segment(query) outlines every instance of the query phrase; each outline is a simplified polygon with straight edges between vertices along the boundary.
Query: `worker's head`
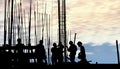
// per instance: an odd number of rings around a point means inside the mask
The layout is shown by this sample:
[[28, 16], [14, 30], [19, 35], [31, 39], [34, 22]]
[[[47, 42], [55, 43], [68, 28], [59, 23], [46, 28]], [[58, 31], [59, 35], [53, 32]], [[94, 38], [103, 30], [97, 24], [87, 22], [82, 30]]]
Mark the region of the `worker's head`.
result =
[[62, 42], [59, 42], [59, 45], [62, 45]]
[[73, 44], [73, 41], [70, 41], [69, 44]]
[[43, 40], [40, 40], [39, 43], [42, 44], [43, 44]]
[[21, 43], [21, 39], [19, 37], [17, 40], [18, 44], [20, 44]]
[[80, 46], [82, 46], [82, 42], [80, 41], [78, 41], [77, 45]]
[[55, 43], [52, 44], [54, 45], [52, 46], [57, 47], [57, 44]]

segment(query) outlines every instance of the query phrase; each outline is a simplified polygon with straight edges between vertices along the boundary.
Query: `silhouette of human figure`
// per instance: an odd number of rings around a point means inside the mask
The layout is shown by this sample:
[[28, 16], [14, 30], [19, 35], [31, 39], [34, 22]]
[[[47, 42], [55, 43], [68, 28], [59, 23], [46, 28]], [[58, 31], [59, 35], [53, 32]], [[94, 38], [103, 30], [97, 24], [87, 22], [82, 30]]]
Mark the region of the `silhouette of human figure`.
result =
[[58, 63], [61, 63], [59, 64], [63, 63], [63, 51], [64, 47], [61, 41], [58, 46], [58, 55], [59, 53], [58, 58]]
[[40, 40], [38, 46], [37, 44], [35, 52], [37, 56], [37, 62], [41, 64], [46, 64], [47, 63], [46, 56], [46, 52], [43, 44], [43, 40]]
[[78, 54], [78, 58], [82, 60], [78, 62], [81, 64], [89, 64], [87, 61], [86, 56], [85, 49], [83, 45], [82, 46], [82, 42], [79, 41], [77, 44], [79, 48], [80, 46], [80, 53]]
[[57, 44], [55, 43], [53, 43], [53, 47], [51, 48], [52, 56], [52, 65], [56, 65], [57, 64], [58, 56], [58, 51]]
[[3, 45], [3, 47], [0, 47], [0, 67], [5, 68], [9, 68], [10, 66], [10, 60], [9, 57], [10, 59], [10, 55], [9, 51], [5, 51], [7, 50], [7, 46], [9, 45]]
[[77, 49], [77, 46], [71, 41], [69, 42], [70, 46], [68, 49], [68, 50], [70, 53], [69, 57], [70, 55], [70, 59], [71, 63], [75, 63], [75, 57]]
[[24, 47], [25, 47], [24, 44], [21, 43], [21, 39], [19, 37], [17, 40], [18, 43], [16, 45], [16, 60], [14, 60], [18, 62], [16, 63], [20, 65], [25, 63], [25, 59], [23, 51]]

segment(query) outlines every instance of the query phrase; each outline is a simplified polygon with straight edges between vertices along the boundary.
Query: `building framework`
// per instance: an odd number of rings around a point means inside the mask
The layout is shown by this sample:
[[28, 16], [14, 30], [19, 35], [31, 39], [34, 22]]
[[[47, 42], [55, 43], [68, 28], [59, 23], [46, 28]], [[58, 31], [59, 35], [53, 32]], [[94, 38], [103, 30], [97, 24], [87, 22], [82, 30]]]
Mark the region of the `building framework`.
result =
[[61, 41], [64, 46], [65, 46], [64, 49], [65, 53], [64, 51], [65, 63], [67, 60], [66, 55], [67, 57], [66, 48], [67, 44], [66, 46], [67, 43], [66, 38], [66, 0], [58, 0], [58, 21], [59, 25], [58, 23], [59, 27], [59, 44]]

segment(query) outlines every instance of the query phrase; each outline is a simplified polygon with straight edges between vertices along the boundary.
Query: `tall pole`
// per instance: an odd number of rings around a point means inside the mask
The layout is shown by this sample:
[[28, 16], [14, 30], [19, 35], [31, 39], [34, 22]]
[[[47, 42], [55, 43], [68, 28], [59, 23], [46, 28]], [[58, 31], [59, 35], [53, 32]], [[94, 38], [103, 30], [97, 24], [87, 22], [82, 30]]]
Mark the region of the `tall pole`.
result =
[[10, 35], [9, 44], [11, 47], [12, 43], [12, 33], [13, 29], [12, 31], [13, 25], [13, 8], [14, 0], [11, 0], [11, 28]]
[[[40, 16], [39, 18], [39, 14], [38, 11], [39, 13], [38, 8], [39, 10], [38, 6], [39, 8], [38, 4], [38, 0], [37, 1], [37, 17], [36, 28], [36, 32], [37, 40], [36, 38], [37, 42], [37, 44], [39, 39], [37, 30], [38, 28], [38, 23], [40, 23], [39, 20]], [[41, 28], [39, 32], [41, 33]]]
[[8, 7], [7, 12], [7, 17], [8, 21], [7, 19], [8, 25], [8, 30], [7, 28], [8, 34], [8, 43], [10, 46], [10, 33], [11, 29], [10, 28], [10, 22], [11, 24], [10, 20], [11, 22], [10, 18], [10, 14], [11, 8], [10, 10], [11, 4], [10, 5], [11, 1], [9, 0], [8, 0], [8, 2], [7, 9]]
[[18, 3], [18, 14], [19, 22], [17, 26], [18, 30], [18, 38], [20, 38], [20, 18], [21, 20], [20, 15], [20, 5]]
[[75, 45], [77, 33], [75, 33], [74, 39], [74, 43]]
[[60, 7], [60, 0], [58, 0], [58, 17], [59, 21], [58, 19], [59, 27], [58, 25], [59, 29], [59, 44], [61, 41], [60, 30], [60, 10], [61, 12]]
[[35, 25], [34, 23], [35, 33], [35, 44], [37, 44], [37, 37], [36, 26], [36, 21], [37, 23], [36, 19], [36, 15], [35, 4], [34, 6], [34, 21]]
[[50, 19], [50, 14], [49, 16], [49, 33], [48, 44], [48, 54], [49, 64], [50, 62], [50, 22], [51, 24]]
[[117, 54], [118, 64], [120, 64], [119, 55], [119, 49], [118, 44], [118, 40], [116, 40], [116, 42]]
[[28, 44], [32, 43], [31, 42], [31, 17], [32, 5], [32, 0], [30, 0], [30, 12], [29, 25], [29, 37]]
[[[48, 14], [46, 14], [46, 35], [47, 39], [46, 37], [47, 43], [46, 41], [48, 48], [49, 49], [48, 40], [48, 27], [49, 29], [48, 24]], [[49, 51], [48, 49], [48, 65], [49, 63]]]
[[6, 43], [6, 32], [7, 34], [6, 27], [6, 6], [7, 8], [6, 4], [7, 6], [7, 1], [5, 0], [5, 4], [4, 11], [4, 46]]
[[58, 22], [59, 26], [58, 24], [59, 30], [59, 43], [62, 42], [64, 46], [64, 52], [65, 62], [67, 62], [67, 58], [66, 53], [67, 55], [66, 50], [67, 52], [66, 47], [67, 46], [66, 39], [66, 0], [58, 0]]
[[23, 43], [25, 44], [24, 37], [25, 39], [24, 35], [24, 31], [23, 20], [23, 15], [22, 4], [21, 0], [20, 1], [20, 10], [21, 22], [21, 33], [20, 31], [21, 35], [21, 38]]
[[42, 12], [42, 40], [44, 40], [44, 16], [43, 18], [44, 14]]
[[65, 57], [65, 62], [67, 62], [67, 50], [66, 45], [67, 47], [66, 36], [66, 32], [67, 34], [66, 27], [66, 0], [63, 0], [64, 8], [64, 33], [65, 31], [64, 36], [65, 39], [64, 40], [65, 45], [64, 43], [65, 47], [65, 53], [64, 51]]

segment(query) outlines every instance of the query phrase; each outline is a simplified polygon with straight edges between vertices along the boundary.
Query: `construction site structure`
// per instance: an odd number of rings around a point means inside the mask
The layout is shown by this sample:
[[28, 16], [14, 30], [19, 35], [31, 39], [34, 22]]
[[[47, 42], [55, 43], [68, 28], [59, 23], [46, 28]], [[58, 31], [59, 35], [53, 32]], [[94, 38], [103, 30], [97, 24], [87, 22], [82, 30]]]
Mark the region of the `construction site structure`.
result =
[[64, 54], [65, 60], [63, 61], [67, 62], [67, 55], [66, 50], [67, 52], [66, 48], [67, 44], [66, 39], [66, 0], [58, 0], [58, 21], [59, 25], [58, 23], [59, 27], [59, 44], [61, 41], [64, 46]]

